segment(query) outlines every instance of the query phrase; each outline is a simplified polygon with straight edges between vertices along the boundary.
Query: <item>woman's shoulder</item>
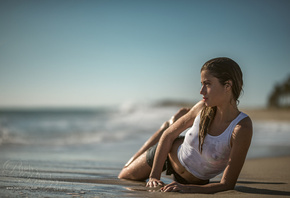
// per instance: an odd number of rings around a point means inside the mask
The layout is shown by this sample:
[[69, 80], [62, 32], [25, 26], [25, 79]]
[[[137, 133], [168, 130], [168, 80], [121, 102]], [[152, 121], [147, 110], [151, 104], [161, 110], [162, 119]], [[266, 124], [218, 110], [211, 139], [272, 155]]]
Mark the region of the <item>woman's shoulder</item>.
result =
[[249, 116], [246, 114], [242, 112], [241, 113], [243, 117], [243, 119], [241, 119], [237, 125], [238, 125], [244, 128], [250, 128], [248, 127], [252, 128], [252, 121], [250, 117], [251, 116]]
[[205, 105], [205, 104], [202, 100], [200, 101], [193, 106], [190, 111], [191, 115], [195, 118], [198, 114], [200, 114], [201, 111]]
[[243, 119], [239, 121], [237, 125], [235, 127], [233, 133], [233, 137], [237, 137], [241, 136], [245, 138], [246, 137], [247, 137], [251, 138], [252, 136], [253, 129], [252, 122], [251, 118], [248, 115], [244, 114], [245, 115]]

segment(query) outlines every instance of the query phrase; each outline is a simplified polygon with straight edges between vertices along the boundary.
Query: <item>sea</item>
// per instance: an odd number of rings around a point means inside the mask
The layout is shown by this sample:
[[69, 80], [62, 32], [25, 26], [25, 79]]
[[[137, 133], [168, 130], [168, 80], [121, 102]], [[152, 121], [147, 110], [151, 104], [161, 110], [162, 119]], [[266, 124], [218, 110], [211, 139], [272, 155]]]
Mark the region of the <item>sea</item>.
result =
[[[144, 197], [145, 183], [124, 181], [117, 178], [119, 172], [127, 161], [162, 124], [178, 111], [179, 107], [148, 104], [134, 104], [130, 103], [117, 106], [93, 108], [67, 108], [37, 109], [0, 109], [0, 197], [24, 196], [33, 197], [68, 197], [72, 196], [93, 197]], [[254, 134], [247, 158], [273, 157], [286, 155], [290, 155], [290, 123], [279, 121], [257, 121], [253, 120]], [[164, 177], [165, 181], [170, 182], [170, 178]]]

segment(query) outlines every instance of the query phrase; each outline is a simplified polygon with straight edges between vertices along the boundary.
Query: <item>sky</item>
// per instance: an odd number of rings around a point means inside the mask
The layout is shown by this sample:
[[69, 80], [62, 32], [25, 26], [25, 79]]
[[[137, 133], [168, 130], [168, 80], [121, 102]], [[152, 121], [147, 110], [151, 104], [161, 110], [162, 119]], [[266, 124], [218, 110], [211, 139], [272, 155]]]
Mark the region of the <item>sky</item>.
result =
[[229, 1], [159, 0], [90, 0], [34, 0], [0, 0], [0, 108], [33, 107], [92, 107], [118, 105], [133, 102], [153, 102], [165, 99], [195, 101], [200, 100], [200, 68], [209, 59], [223, 56], [231, 58], [240, 65], [244, 76], [244, 91], [240, 99], [240, 107], [265, 107], [269, 96], [275, 84], [282, 82], [290, 75], [290, 0], [259, 0]]

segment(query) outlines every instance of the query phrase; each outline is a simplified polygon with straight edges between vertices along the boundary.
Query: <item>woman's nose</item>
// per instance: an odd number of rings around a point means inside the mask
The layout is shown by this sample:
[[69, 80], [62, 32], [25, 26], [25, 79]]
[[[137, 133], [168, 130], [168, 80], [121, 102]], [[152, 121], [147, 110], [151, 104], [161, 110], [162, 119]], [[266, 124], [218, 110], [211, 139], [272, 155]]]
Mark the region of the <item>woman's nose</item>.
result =
[[200, 90], [200, 94], [203, 95], [204, 95], [205, 91], [204, 90], [204, 86], [202, 86]]

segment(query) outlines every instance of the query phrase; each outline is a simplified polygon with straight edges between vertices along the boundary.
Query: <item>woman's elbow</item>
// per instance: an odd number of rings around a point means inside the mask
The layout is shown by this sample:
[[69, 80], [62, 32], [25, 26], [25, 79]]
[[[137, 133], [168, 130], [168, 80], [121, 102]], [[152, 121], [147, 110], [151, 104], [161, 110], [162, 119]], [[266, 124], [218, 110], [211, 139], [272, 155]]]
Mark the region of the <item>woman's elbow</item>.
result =
[[230, 190], [234, 190], [236, 184], [234, 183], [223, 183], [224, 187], [224, 189], [225, 191]]
[[227, 185], [227, 190], [234, 190], [235, 186], [236, 185], [229, 185], [228, 187]]

